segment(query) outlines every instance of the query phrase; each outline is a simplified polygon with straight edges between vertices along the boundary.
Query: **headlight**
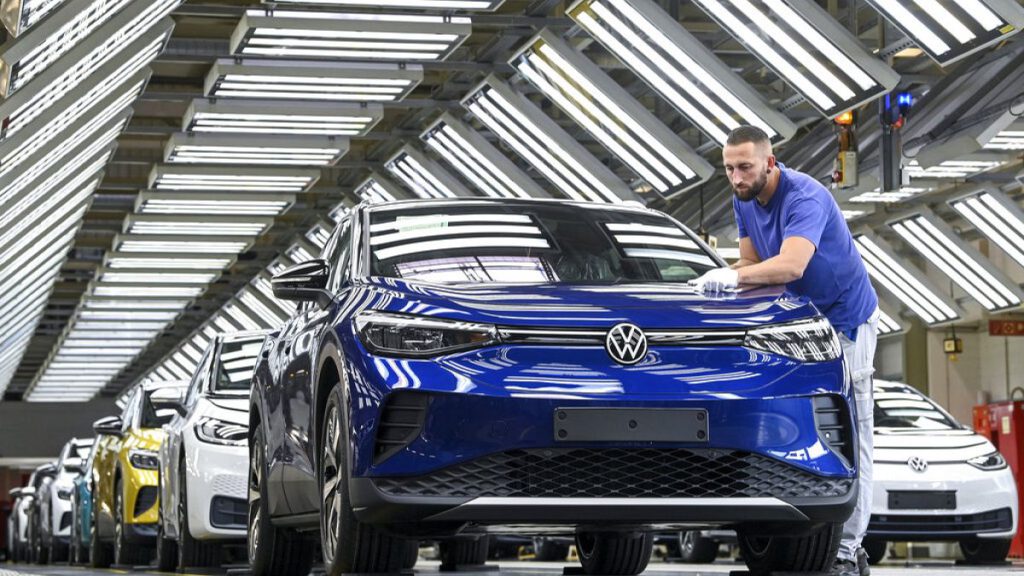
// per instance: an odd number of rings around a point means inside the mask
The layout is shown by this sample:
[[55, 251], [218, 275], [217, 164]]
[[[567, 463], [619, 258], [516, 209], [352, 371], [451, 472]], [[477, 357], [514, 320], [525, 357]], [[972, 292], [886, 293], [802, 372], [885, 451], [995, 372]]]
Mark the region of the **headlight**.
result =
[[969, 464], [981, 470], [988, 471], [993, 471], [1002, 469], [1007, 467], [1007, 464], [1005, 460], [998, 451], [990, 454], [979, 456], [968, 460]]
[[407, 357], [426, 357], [442, 355], [488, 345], [498, 341], [497, 329], [492, 325], [374, 311], [364, 311], [355, 318], [356, 329], [365, 347], [371, 352], [379, 355]]
[[155, 470], [159, 469], [159, 459], [157, 453], [149, 450], [134, 449], [129, 452], [129, 460], [132, 466], [138, 469]]
[[804, 362], [824, 362], [838, 359], [841, 354], [841, 345], [834, 329], [826, 318], [818, 317], [812, 319], [751, 329], [747, 333], [744, 343], [745, 347], [787, 357]]
[[227, 422], [212, 418], [202, 418], [195, 426], [195, 432], [199, 440], [208, 443], [229, 446], [247, 446], [248, 426]]

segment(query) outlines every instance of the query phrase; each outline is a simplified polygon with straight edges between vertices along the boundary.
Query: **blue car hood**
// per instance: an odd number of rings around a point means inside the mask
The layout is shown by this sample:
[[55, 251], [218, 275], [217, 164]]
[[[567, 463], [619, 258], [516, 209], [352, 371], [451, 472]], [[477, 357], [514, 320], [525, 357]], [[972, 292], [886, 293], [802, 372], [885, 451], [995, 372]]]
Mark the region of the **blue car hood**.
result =
[[645, 329], [697, 328], [708, 329], [738, 328], [791, 321], [815, 316], [819, 313], [807, 299], [787, 292], [784, 287], [768, 287], [742, 291], [735, 294], [705, 295], [682, 283], [608, 284], [435, 284], [388, 278], [366, 279], [366, 287], [380, 296], [370, 307], [384, 310], [508, 326], [599, 327], [605, 328], [620, 322], [631, 322]]

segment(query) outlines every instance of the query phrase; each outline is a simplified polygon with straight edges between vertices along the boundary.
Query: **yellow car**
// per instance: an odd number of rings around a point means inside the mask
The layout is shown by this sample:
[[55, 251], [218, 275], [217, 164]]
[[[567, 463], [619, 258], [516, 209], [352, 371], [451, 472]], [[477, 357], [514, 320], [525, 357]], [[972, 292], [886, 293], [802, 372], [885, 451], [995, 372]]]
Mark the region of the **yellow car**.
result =
[[131, 393], [120, 416], [107, 417], [96, 421], [92, 426], [98, 435], [92, 469], [93, 503], [90, 527], [90, 560], [93, 567], [109, 567], [111, 562], [121, 565], [132, 565], [148, 563], [153, 552], [159, 517], [158, 486], [158, 451], [164, 437], [163, 426], [175, 416], [175, 408], [188, 382], [160, 382], [140, 385]]

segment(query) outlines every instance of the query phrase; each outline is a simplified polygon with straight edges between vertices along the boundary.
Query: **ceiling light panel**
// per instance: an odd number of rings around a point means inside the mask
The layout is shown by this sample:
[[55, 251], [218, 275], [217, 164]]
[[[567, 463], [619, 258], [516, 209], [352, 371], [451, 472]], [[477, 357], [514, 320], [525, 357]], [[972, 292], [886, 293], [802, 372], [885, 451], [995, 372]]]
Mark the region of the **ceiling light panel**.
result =
[[984, 149], [991, 150], [1002, 150], [1017, 151], [1024, 150], [1024, 130], [1006, 130], [1001, 131], [984, 145]]
[[668, 198], [710, 179], [715, 169], [665, 125], [588, 59], [551, 31], [545, 29], [521, 52], [509, 61], [521, 74], [662, 196]]
[[1006, 160], [979, 160], [948, 160], [937, 165], [926, 168], [922, 166], [915, 160], [910, 161], [904, 168], [904, 172], [911, 178], [922, 179], [964, 179], [1006, 164]]
[[265, 135], [255, 138], [251, 135], [231, 134], [195, 134], [177, 133], [171, 135], [165, 149], [164, 160], [169, 163], [180, 164], [209, 164], [257, 166], [332, 166], [349, 151], [349, 140], [345, 137]]
[[393, 102], [402, 100], [423, 81], [423, 67], [417, 64], [359, 63], [244, 59], [239, 62], [232, 59], [217, 60], [206, 77], [205, 94], [210, 97], [240, 99], [304, 100], [342, 102]]
[[1002, 193], [994, 190], [985, 190], [949, 201], [949, 205], [1024, 268], [1024, 213], [1016, 203]]
[[396, 8], [405, 9], [456, 11], [494, 11], [503, 4], [505, 0], [263, 0], [263, 4], [294, 5], [344, 7], [380, 8], [389, 9]]
[[983, 255], [960, 238], [942, 221], [929, 210], [889, 222], [890, 226], [911, 246], [990, 312], [1018, 308], [1024, 299], [1024, 294], [1016, 284], [998, 269]]
[[876, 203], [889, 204], [902, 202], [933, 190], [933, 188], [927, 187], [903, 186], [898, 190], [882, 192], [880, 188], [877, 188], [872, 191], [859, 194], [850, 198], [848, 202], [859, 203]]
[[221, 100], [195, 99], [184, 117], [183, 128], [186, 132], [221, 134], [256, 134], [325, 136], [346, 137], [367, 135], [383, 117], [383, 107], [377, 103], [357, 103], [337, 102], [328, 104], [320, 102], [289, 103], [235, 99]]
[[365, 202], [373, 204], [393, 202], [399, 200], [411, 199], [419, 197], [402, 188], [387, 177], [374, 172], [371, 177], [359, 184], [355, 190], [355, 195]]
[[960, 319], [961, 315], [957, 305], [941, 291], [935, 288], [929, 280], [917, 270], [904, 266], [889, 245], [872, 233], [872, 238], [865, 234], [858, 234], [853, 237], [870, 276], [876, 284], [882, 286], [929, 325], [940, 324]]
[[100, 269], [97, 273], [97, 279], [101, 282], [110, 284], [123, 283], [132, 283], [143, 284], [150, 283], [155, 285], [174, 284], [208, 284], [214, 282], [220, 273], [188, 271], [171, 272], [152, 269], [116, 270]]
[[299, 168], [253, 167], [190, 166], [159, 164], [152, 169], [149, 180], [149, 188], [160, 190], [203, 191], [217, 191], [299, 193], [307, 191], [320, 177], [320, 171], [315, 169]]
[[704, 10], [738, 41], [789, 84], [826, 117], [833, 117], [891, 91], [899, 81], [899, 74], [865, 49], [858, 39], [837, 22], [813, 0], [768, 0], [761, 2], [746, 0], [694, 0], [695, 4]]
[[50, 13], [64, 4], [67, 0], [3, 0], [0, 4], [0, 19], [12, 37], [17, 37], [32, 27]]
[[126, 217], [124, 228], [126, 234], [143, 236], [150, 235], [205, 237], [234, 236], [257, 236], [266, 231], [273, 223], [273, 218], [249, 216], [211, 216], [150, 214], [150, 215], [133, 214]]
[[23, 129], [25, 125], [70, 94], [88, 90], [105, 80], [111, 70], [136, 59], [122, 56], [123, 53], [148, 55], [152, 58], [160, 53], [174, 26], [173, 21], [164, 18], [181, 0], [157, 0], [153, 2], [133, 2], [74, 50], [42, 73], [32, 81], [30, 89], [20, 91], [0, 102], [0, 117], [3, 129], [0, 133], [0, 139], [9, 138]]
[[449, 113], [444, 113], [441, 118], [430, 127], [421, 135], [421, 139], [448, 163], [461, 173], [464, 178], [471, 183], [486, 196], [498, 198], [547, 198], [551, 196], [530, 177], [475, 130]]
[[404, 61], [441, 61], [451, 54], [472, 32], [471, 21], [468, 17], [422, 15], [403, 13], [394, 14], [290, 10], [288, 9], [248, 9], [231, 36], [230, 53], [242, 56], [272, 56], [288, 58], [320, 58], [363, 61], [385, 60]]
[[351, 209], [355, 204], [349, 198], [345, 198], [342, 202], [335, 206], [329, 213], [330, 219], [335, 223], [339, 222], [343, 219], [348, 216], [351, 211]]
[[306, 239], [322, 250], [325, 246], [330, 237], [332, 229], [325, 224], [321, 223], [316, 225], [308, 231], [305, 234]]
[[766, 132], [775, 144], [790, 139], [796, 130], [795, 124], [768, 104], [754, 89], [657, 4], [649, 0], [581, 0], [567, 10], [574, 20], [710, 138], [720, 145], [724, 145], [728, 132], [743, 124], [757, 126]]
[[124, 270], [154, 268], [169, 270], [224, 270], [234, 263], [234, 255], [204, 254], [200, 255], [191, 254], [183, 255], [168, 253], [164, 253], [152, 255], [141, 255], [134, 253], [125, 253], [113, 251], [107, 251], [104, 257], [104, 267], [111, 269]]
[[461, 102], [470, 111], [496, 135], [554, 184], [560, 191], [571, 199], [613, 203], [638, 199], [624, 182], [534, 104], [495, 75], [491, 75]]
[[934, 0], [911, 2], [895, 0], [868, 0], [890, 23], [901, 30], [939, 64], [945, 66], [1017, 33], [1024, 24], [1024, 9], [1014, 2], [1007, 0]]
[[411, 145], [407, 145], [399, 152], [385, 163], [386, 168], [397, 178], [421, 198], [440, 198], [473, 197], [477, 196], [448, 173], [437, 163]]
[[175, 235], [142, 235], [120, 234], [115, 237], [114, 244], [114, 250], [130, 255], [148, 257], [153, 254], [171, 253], [185, 255], [201, 254], [236, 255], [247, 250], [253, 240], [253, 237], [214, 237], [199, 239], [190, 239]]
[[145, 190], [138, 194], [134, 211], [139, 214], [200, 215], [278, 216], [286, 212], [294, 203], [295, 199], [294, 195], [264, 193], [258, 194], [233, 193], [228, 196], [221, 192], [184, 192]]

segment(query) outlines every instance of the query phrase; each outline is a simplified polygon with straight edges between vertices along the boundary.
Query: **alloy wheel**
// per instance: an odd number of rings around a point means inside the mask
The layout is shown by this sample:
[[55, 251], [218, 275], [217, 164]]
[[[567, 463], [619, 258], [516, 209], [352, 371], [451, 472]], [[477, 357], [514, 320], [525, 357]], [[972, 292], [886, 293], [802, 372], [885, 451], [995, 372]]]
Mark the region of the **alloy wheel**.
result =
[[261, 501], [262, 475], [263, 466], [262, 459], [262, 446], [254, 446], [250, 449], [249, 492], [248, 496], [249, 508], [249, 525], [247, 545], [250, 563], [256, 558], [260, 543]]
[[338, 539], [341, 529], [343, 498], [341, 490], [340, 425], [337, 406], [331, 405], [325, 419], [326, 428], [322, 451], [322, 462], [321, 466], [322, 506], [324, 516], [324, 552], [327, 563], [332, 565], [337, 548]]

